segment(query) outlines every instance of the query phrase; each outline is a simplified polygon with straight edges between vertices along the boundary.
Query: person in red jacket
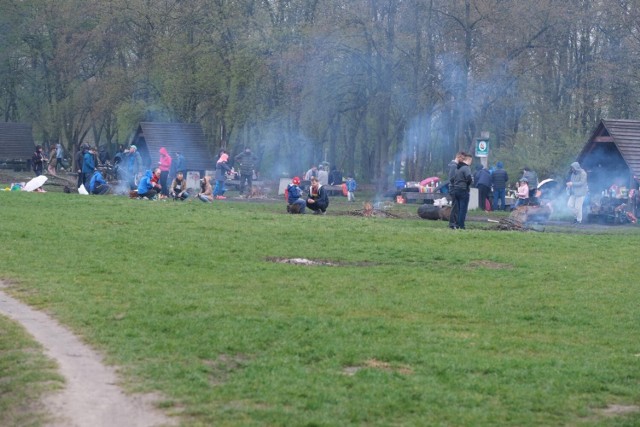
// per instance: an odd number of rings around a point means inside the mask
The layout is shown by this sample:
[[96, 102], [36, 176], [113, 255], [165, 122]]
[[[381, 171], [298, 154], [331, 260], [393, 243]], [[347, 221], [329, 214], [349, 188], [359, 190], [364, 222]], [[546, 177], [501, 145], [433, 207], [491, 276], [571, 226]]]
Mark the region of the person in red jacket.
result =
[[161, 172], [160, 177], [159, 183], [161, 187], [161, 194], [167, 198], [169, 194], [169, 189], [167, 184], [167, 180], [169, 173], [171, 167], [172, 159], [165, 147], [161, 147], [159, 150], [160, 155], [160, 159], [158, 163]]

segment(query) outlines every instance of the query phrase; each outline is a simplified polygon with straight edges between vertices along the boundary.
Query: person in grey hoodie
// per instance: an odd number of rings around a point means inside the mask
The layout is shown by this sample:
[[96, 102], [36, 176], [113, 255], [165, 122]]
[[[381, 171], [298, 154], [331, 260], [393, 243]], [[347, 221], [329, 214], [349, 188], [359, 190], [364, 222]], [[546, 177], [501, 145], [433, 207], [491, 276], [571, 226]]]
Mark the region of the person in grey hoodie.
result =
[[569, 195], [568, 203], [568, 207], [573, 210], [574, 216], [574, 224], [582, 224], [582, 219], [583, 203], [588, 191], [587, 174], [585, 170], [581, 168], [580, 164], [574, 161], [571, 165], [571, 174], [570, 179], [566, 184]]

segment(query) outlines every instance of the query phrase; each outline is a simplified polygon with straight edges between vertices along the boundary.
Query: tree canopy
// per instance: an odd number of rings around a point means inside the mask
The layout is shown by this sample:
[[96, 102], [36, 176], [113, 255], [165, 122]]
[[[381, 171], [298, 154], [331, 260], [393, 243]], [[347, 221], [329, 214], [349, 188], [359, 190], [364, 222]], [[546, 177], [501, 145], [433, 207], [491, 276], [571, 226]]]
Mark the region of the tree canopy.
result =
[[69, 149], [86, 140], [101, 144], [126, 143], [139, 121], [176, 121], [202, 124], [213, 153], [223, 146], [233, 152], [250, 145], [259, 156], [263, 175], [297, 174], [322, 161], [382, 187], [396, 178], [415, 180], [442, 172], [457, 150], [471, 150], [481, 131], [491, 134], [491, 162], [501, 160], [514, 169], [528, 164], [545, 176], [566, 168], [600, 118], [634, 119], [640, 117], [639, 92], [640, 5], [638, 0], [543, 0], [539, 2], [491, 0], [63, 0], [0, 0], [0, 113], [4, 121], [33, 122], [37, 140], [45, 144], [60, 142]]

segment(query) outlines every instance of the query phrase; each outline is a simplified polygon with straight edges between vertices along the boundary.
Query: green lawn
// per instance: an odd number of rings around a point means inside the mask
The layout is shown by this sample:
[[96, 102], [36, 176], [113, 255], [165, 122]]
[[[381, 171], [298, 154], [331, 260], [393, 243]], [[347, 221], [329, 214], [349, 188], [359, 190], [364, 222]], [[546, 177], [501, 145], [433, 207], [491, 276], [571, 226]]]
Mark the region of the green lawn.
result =
[[[449, 231], [445, 223], [412, 219], [361, 218], [338, 213], [361, 207], [334, 197], [327, 216], [283, 214], [284, 203], [224, 201], [211, 204], [138, 201], [115, 196], [93, 197], [57, 193], [35, 194], [0, 192], [0, 276], [15, 283], [11, 294], [54, 315], [107, 355], [108, 362], [121, 366], [131, 390], [158, 391], [167, 398], [161, 405], [189, 425], [450, 425], [462, 426], [525, 425], [639, 425], [640, 412], [610, 416], [602, 411], [609, 405], [640, 406], [640, 324], [637, 249], [640, 245], [640, 230], [632, 226], [577, 230], [559, 227], [538, 233], [492, 231], [487, 223], [470, 222], [466, 231]], [[335, 266], [304, 266], [271, 262], [275, 258], [303, 258], [334, 262]], [[414, 214], [417, 205], [396, 208]]]

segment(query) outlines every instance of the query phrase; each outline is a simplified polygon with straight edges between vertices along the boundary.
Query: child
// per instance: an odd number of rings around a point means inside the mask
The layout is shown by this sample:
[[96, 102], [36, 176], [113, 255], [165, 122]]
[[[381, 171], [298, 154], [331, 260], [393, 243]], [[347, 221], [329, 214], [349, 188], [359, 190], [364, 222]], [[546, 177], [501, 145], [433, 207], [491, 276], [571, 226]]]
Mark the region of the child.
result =
[[227, 199], [224, 195], [226, 191], [225, 185], [226, 178], [226, 174], [231, 172], [231, 167], [227, 164], [229, 156], [224, 150], [216, 164], [215, 188], [213, 192], [215, 199]]
[[518, 185], [517, 194], [518, 200], [516, 201], [515, 208], [528, 204], [529, 198], [529, 193], [528, 178], [522, 178], [518, 181]]
[[174, 179], [171, 184], [171, 197], [175, 200], [179, 200], [183, 201], [189, 197], [187, 190], [186, 180], [184, 178], [183, 171], [178, 171]]
[[286, 193], [287, 195], [287, 212], [294, 214], [296, 213], [305, 214], [306, 202], [302, 197], [302, 191], [299, 186], [301, 181], [299, 177], [295, 176], [292, 181], [287, 187]]
[[347, 179], [346, 181], [347, 193], [348, 201], [350, 202], [354, 202], [355, 198], [354, 193], [357, 187], [357, 184], [354, 178], [353, 178], [351, 174]]

